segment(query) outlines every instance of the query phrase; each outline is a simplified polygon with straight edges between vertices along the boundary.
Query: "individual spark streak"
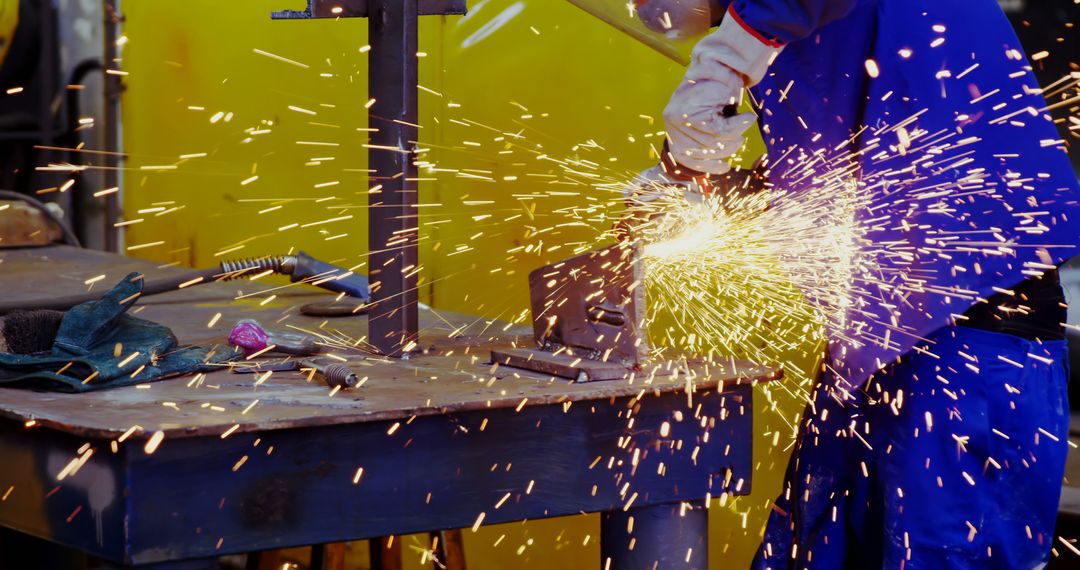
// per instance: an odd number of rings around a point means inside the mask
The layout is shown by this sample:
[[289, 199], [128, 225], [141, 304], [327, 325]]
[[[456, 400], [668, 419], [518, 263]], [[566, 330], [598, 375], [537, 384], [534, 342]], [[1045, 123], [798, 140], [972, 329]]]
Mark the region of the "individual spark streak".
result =
[[126, 248], [126, 251], [132, 251], [154, 247], [159, 246], [165, 244], [165, 241], [156, 241], [154, 242], [148, 242], [146, 243], [133, 245]]
[[867, 59], [865, 62], [865, 68], [868, 76], [872, 78], [876, 78], [880, 76], [880, 71], [878, 65], [876, 61], [872, 59]]
[[147, 455], [151, 455], [157, 450], [164, 438], [164, 432], [160, 431], [155, 431], [147, 441], [144, 447], [144, 451]]
[[252, 51], [257, 54], [261, 55], [296, 66], [306, 69], [310, 69], [310, 66], [294, 60], [262, 50], [255, 48]]

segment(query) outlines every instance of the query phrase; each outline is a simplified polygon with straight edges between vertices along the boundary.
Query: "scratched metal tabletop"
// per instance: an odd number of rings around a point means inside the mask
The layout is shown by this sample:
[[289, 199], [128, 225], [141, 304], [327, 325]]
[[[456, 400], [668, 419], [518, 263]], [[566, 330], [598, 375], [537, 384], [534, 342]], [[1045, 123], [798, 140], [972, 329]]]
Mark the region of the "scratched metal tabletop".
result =
[[[300, 315], [300, 305], [333, 298], [303, 284], [283, 288], [288, 279], [273, 276], [258, 280], [208, 284], [141, 299], [132, 313], [171, 327], [182, 344], [223, 344], [237, 320], [250, 317], [275, 330], [307, 329], [337, 340], [324, 350], [346, 359], [364, 381], [362, 387], [334, 392], [298, 371], [240, 375], [226, 370], [199, 376], [190, 375], [140, 385], [73, 395], [0, 387], [0, 416], [89, 437], [110, 438], [161, 431], [167, 438], [370, 421], [399, 420], [406, 423], [416, 416], [492, 408], [506, 408], [630, 396], [645, 398], [657, 392], [688, 391], [688, 396], [723, 385], [766, 381], [780, 377], [776, 369], [736, 360], [693, 367], [694, 373], [671, 375], [672, 362], [660, 362], [623, 380], [582, 383], [491, 365], [491, 347], [532, 346], [530, 329], [484, 318], [434, 310], [421, 310], [421, 352], [406, 360], [394, 360], [339, 346], [362, 339], [368, 330], [365, 316], [324, 319]], [[184, 271], [141, 260], [64, 246], [0, 251], [0, 294], [9, 299], [29, 301], [51, 295], [67, 295], [89, 290], [102, 292], [131, 271], [144, 273], [148, 279]]]

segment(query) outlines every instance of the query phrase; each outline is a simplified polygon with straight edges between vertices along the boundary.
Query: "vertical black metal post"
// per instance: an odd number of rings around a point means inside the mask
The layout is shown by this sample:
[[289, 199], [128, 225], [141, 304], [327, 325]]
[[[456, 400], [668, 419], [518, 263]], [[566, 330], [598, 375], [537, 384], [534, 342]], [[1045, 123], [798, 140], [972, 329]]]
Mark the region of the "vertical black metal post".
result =
[[417, 180], [413, 141], [417, 140], [418, 105], [417, 100], [418, 69], [417, 60], [417, 0], [368, 0], [370, 54], [369, 59], [369, 94], [375, 101], [369, 112], [369, 127], [373, 129], [369, 152], [370, 186], [379, 190], [369, 195], [369, 276], [371, 281], [373, 306], [369, 312], [369, 342], [384, 355], [400, 356], [407, 345], [416, 341], [418, 332], [417, 288], [418, 238], [417, 211]]
[[708, 513], [703, 501], [693, 501], [690, 508], [683, 508], [679, 503], [648, 506], [602, 513], [601, 521], [601, 568], [624, 570], [708, 570]]

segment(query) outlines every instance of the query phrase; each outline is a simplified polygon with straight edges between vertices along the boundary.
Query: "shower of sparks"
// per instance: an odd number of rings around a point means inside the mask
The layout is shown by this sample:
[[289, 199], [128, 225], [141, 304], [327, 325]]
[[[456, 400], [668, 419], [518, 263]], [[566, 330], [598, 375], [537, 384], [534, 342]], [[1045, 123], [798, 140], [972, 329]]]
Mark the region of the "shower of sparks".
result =
[[[949, 260], [961, 252], [989, 258], [1012, 255], [1020, 245], [992, 227], [953, 232], [930, 229], [902, 242], [875, 243], [872, 232], [907, 224], [904, 212], [922, 210], [949, 220], [962, 200], [1005, 201], [1024, 175], [1037, 180], [1042, 174], [1015, 172], [1003, 192], [1001, 182], [970, 162], [966, 147], [979, 140], [949, 131], [930, 132], [917, 128], [919, 114], [862, 134], [863, 155], [870, 156], [872, 168], [857, 173], [858, 164], [847, 153], [793, 149], [773, 161], [794, 160], [803, 166], [790, 170], [777, 186], [754, 192], [720, 190], [704, 199], [679, 187], [650, 184], [636, 190], [649, 196], [647, 200], [632, 200], [636, 218], [650, 219], [636, 226], [637, 239], [647, 243], [643, 256], [648, 287], [649, 324], [653, 343], [693, 355], [732, 348], [747, 359], [779, 365], [784, 346], [817, 346], [827, 335], [855, 346], [879, 345], [897, 351], [907, 348], [897, 340], [905, 336], [917, 339], [917, 331], [887, 325], [884, 337], [867, 334], [867, 310], [909, 294], [920, 293], [969, 303], [977, 299], [976, 292], [956, 289], [947, 275], [929, 274], [907, 264], [917, 256]], [[1043, 204], [1027, 199], [1029, 209], [1012, 211], [1017, 224], [1012, 233], [1037, 236], [1053, 221]], [[592, 162], [569, 159], [561, 164], [568, 175], [582, 177], [622, 200], [625, 181], [606, 181]], [[1072, 77], [1048, 87], [1049, 109], [1075, 98], [1077, 79]], [[888, 186], [887, 202], [897, 217], [857, 219], [856, 212], [881, 210], [883, 203], [870, 198]], [[958, 171], [955, 182], [931, 185], [915, 174], [917, 169]], [[562, 210], [568, 217], [590, 221], [603, 206]], [[1025, 261], [1025, 275], [1040, 275], [1053, 265]], [[1073, 255], [1071, 244], [1040, 244], [1045, 251]], [[785, 191], [784, 182], [812, 178], [814, 183], [792, 192]], [[980, 272], [978, 260], [970, 267], [954, 266], [953, 272]], [[765, 331], [775, 332], [781, 343], [762, 337]], [[591, 243], [578, 246], [576, 253], [597, 247]], [[1049, 200], [1077, 200], [1071, 196], [1050, 196]], [[1080, 122], [1070, 114], [1069, 123]]]
[[[634, 227], [635, 238], [646, 244], [641, 254], [647, 288], [648, 330], [660, 358], [673, 354], [703, 356], [721, 360], [733, 356], [756, 362], [780, 365], [793, 371], [798, 368], [784, 361], [784, 354], [808, 346], [818, 346], [823, 340], [828, 320], [832, 330], [842, 329], [849, 299], [845, 294], [856, 262], [859, 233], [852, 216], [859, 200], [853, 183], [821, 188], [795, 202], [782, 200], [779, 191], [717, 193], [706, 197], [690, 196], [681, 187], [657, 186], [647, 190], [654, 195], [650, 201], [637, 202], [637, 209], [649, 220]], [[815, 302], [801, 301], [803, 295]]]

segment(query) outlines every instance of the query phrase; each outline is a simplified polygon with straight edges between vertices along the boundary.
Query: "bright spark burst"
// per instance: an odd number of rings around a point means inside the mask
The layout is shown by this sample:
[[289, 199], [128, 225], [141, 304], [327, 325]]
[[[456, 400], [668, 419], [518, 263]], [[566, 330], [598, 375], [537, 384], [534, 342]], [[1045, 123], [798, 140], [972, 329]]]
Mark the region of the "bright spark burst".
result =
[[860, 233], [853, 219], [859, 199], [853, 182], [805, 196], [797, 203], [783, 200], [779, 191], [718, 194], [688, 200], [682, 187], [652, 187], [653, 199], [642, 203], [650, 221], [636, 226], [635, 235], [647, 245], [643, 249], [650, 337], [660, 354], [709, 355], [714, 358], [736, 357], [771, 364], [784, 364], [785, 353], [798, 347], [821, 345], [826, 330], [842, 330], [850, 299], [845, 293], [856, 264]]

